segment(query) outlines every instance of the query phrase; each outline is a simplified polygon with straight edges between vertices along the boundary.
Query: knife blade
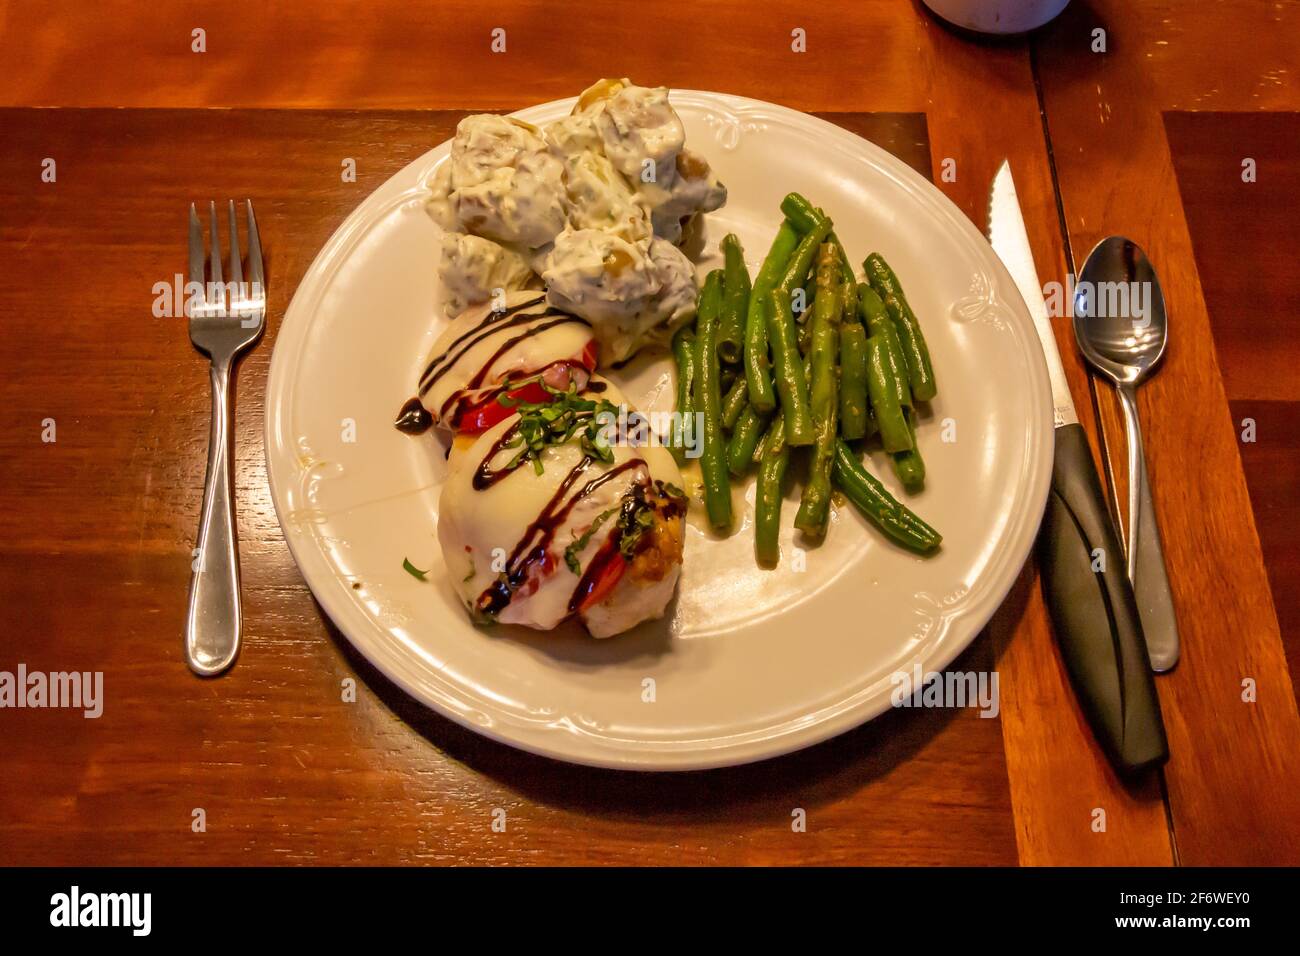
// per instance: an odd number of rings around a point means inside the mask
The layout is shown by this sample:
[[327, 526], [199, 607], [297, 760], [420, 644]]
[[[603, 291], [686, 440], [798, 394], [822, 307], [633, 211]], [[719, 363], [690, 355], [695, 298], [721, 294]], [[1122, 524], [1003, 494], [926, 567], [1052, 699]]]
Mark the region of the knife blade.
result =
[[990, 189], [988, 240], [1012, 277], [1031, 314], [1048, 366], [1054, 411], [1055, 441], [1052, 483], [1036, 549], [1049, 616], [1073, 686], [1094, 733], [1114, 767], [1129, 774], [1164, 762], [1168, 758], [1167, 740], [1134, 594], [1084, 430], [1078, 421], [1037, 274], [1009, 163], [1003, 160]]

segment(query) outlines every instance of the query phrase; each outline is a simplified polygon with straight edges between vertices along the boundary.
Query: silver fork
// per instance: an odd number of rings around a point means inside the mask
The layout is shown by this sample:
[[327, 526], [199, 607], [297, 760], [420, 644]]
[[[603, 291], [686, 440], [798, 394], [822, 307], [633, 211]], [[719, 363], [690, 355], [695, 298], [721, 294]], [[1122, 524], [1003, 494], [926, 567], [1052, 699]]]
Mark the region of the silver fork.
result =
[[191, 203], [189, 221], [189, 279], [203, 290], [188, 301], [189, 329], [193, 345], [211, 358], [212, 405], [209, 450], [200, 526], [188, 600], [185, 635], [186, 659], [192, 671], [202, 676], [214, 676], [229, 668], [238, 653], [242, 628], [239, 564], [231, 476], [232, 373], [236, 357], [260, 338], [265, 326], [266, 302], [261, 246], [251, 201], [246, 200], [249, 283], [245, 285], [242, 272], [235, 202], [229, 201], [231, 283], [223, 283], [216, 205], [210, 202], [210, 277], [205, 285], [203, 229], [196, 209]]

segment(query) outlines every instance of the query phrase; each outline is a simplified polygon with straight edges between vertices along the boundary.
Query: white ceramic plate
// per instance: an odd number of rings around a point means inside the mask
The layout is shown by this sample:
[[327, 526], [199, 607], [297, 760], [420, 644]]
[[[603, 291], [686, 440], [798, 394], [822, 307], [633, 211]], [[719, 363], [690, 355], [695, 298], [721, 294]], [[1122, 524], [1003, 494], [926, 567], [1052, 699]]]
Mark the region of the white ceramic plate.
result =
[[[361, 653], [414, 697], [450, 718], [499, 741], [564, 760], [598, 766], [669, 770], [738, 764], [789, 752], [852, 728], [889, 708], [895, 672], [941, 670], [971, 641], [1002, 601], [1028, 554], [1041, 516], [1050, 477], [1052, 428], [1048, 379], [1030, 317], [1009, 275], [974, 226], [932, 185], [887, 152], [831, 124], [788, 109], [735, 96], [676, 90], [671, 99], [685, 122], [688, 144], [707, 155], [730, 191], [728, 205], [707, 220], [709, 256], [700, 271], [716, 265], [716, 240], [735, 230], [755, 271], [780, 221], [779, 201], [795, 189], [827, 209], [854, 260], [879, 249], [893, 265], [927, 334], [940, 391], [919, 433], [928, 472], [927, 489], [907, 502], [946, 537], [940, 554], [925, 560], [893, 546], [848, 505], [837, 507], [824, 545], [795, 553], [793, 493], [784, 511], [783, 560], [774, 572], [755, 567], [752, 545], [752, 480], [736, 493], [743, 500], [735, 533], [724, 541], [692, 524], [678, 596], [665, 619], [600, 643], [573, 629], [551, 634], [472, 626], [448, 585], [435, 533], [443, 460], [435, 436], [406, 437], [391, 426], [396, 410], [410, 394], [442, 321], [435, 269], [437, 229], [422, 211], [422, 181], [450, 152], [445, 142], [402, 170], [362, 203], [325, 245], [299, 286], [278, 334], [268, 382], [266, 440], [272, 495], [292, 553], [321, 606]], [[660, 354], [612, 376], [645, 412], [671, 408], [671, 364]], [[527, 109], [517, 115], [540, 124], [570, 112], [572, 99]], [[897, 496], [904, 497], [882, 455], [870, 464]], [[403, 570], [403, 558], [431, 572], [423, 583]]]

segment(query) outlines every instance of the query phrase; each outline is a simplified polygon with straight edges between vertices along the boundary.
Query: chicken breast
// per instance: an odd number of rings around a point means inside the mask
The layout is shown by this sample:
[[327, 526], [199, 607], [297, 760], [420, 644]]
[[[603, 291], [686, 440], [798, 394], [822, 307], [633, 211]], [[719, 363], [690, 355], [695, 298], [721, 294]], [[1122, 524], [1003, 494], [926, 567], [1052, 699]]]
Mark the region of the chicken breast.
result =
[[449, 324], [433, 345], [417, 387], [417, 398], [431, 416], [431, 423], [453, 430], [480, 431], [510, 414], [496, 399], [505, 393], [526, 401], [546, 401], [549, 396], [546, 387], [563, 391], [572, 383], [584, 387], [599, 355], [590, 325], [583, 319], [550, 306], [540, 291], [524, 291], [507, 294], [497, 311], [490, 302], [466, 310]]
[[[584, 622], [593, 636], [605, 638], [662, 615], [673, 595], [682, 560], [686, 500], [679, 489], [681, 477], [671, 456], [663, 447], [612, 445], [605, 461], [584, 446], [579, 433], [567, 441], [546, 445], [532, 457], [518, 457], [530, 446], [521, 439], [529, 428], [514, 414], [452, 453], [441, 499], [438, 535], [452, 580], [463, 603], [475, 618], [548, 630], [575, 616]], [[583, 397], [592, 401], [622, 399], [601, 379]]]

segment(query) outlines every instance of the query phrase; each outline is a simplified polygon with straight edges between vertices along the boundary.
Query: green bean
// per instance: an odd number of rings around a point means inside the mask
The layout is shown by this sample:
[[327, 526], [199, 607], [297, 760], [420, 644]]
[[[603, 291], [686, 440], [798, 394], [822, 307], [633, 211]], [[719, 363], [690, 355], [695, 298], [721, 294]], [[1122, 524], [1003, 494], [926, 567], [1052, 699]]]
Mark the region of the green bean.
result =
[[721, 420], [720, 365], [716, 347], [722, 308], [723, 284], [723, 270], [714, 270], [707, 276], [700, 296], [696, 329], [694, 405], [701, 423], [701, 463], [706, 509], [710, 522], [716, 529], [729, 527], [732, 519], [730, 486], [726, 458], [726, 446]]
[[801, 193], [791, 192], [781, 202], [780, 207], [783, 214], [801, 234], [811, 231], [820, 218], [815, 208]]
[[841, 371], [840, 394], [840, 433], [845, 440], [855, 440], [864, 437], [867, 431], [867, 407], [866, 360], [867, 337], [863, 327], [858, 321], [843, 321], [840, 334], [840, 363]]
[[866, 430], [861, 438], [870, 439], [879, 433], [879, 428], [873, 413], [869, 406], [869, 401], [868, 406], [866, 422]]
[[752, 405], [746, 405], [740, 415], [732, 432], [728, 448], [728, 464], [731, 475], [735, 477], [744, 476], [753, 460], [753, 456], [767, 421], [769, 415], [757, 411]]
[[749, 402], [758, 412], [769, 413], [775, 408], [776, 399], [771, 378], [764, 308], [762, 302], [764, 295], [779, 281], [798, 242], [798, 235], [789, 221], [783, 221], [766, 258], [755, 278], [747, 307], [743, 361], [748, 382]]
[[868, 518], [878, 525], [885, 534], [900, 544], [920, 553], [930, 553], [940, 546], [942, 536], [907, 508], [892, 497], [866, 469], [849, 447], [841, 440], [836, 443], [834, 467], [834, 476], [836, 483], [848, 500]]
[[735, 234], [728, 234], [721, 243], [725, 264], [722, 306], [718, 328], [717, 351], [719, 359], [732, 365], [741, 361], [744, 338], [744, 327], [751, 287], [750, 279], [741, 244]]
[[856, 283], [844, 282], [840, 287], [842, 301], [840, 314], [842, 321], [857, 323], [861, 322], [858, 317], [858, 296]]
[[912, 441], [903, 407], [898, 403], [893, 372], [880, 336], [872, 336], [867, 339], [867, 383], [869, 399], [881, 434], [882, 443], [886, 451], [893, 453], [908, 450], [912, 447]]
[[896, 329], [879, 295], [865, 283], [858, 286], [860, 315], [867, 329], [868, 335], [882, 338], [888, 361], [893, 373], [898, 404], [908, 409], [913, 405], [906, 362]]
[[823, 243], [818, 256], [817, 300], [812, 321], [810, 403], [816, 436], [812, 460], [794, 525], [809, 535], [824, 535], [828, 518], [838, 416], [838, 378], [837, 371], [839, 310], [843, 300], [837, 289], [837, 254], [833, 243]]
[[785, 438], [784, 413], [778, 410], [759, 447], [760, 458], [755, 497], [755, 526], [754, 537], [756, 558], [761, 566], [774, 567], [779, 561], [779, 537], [781, 509], [784, 497], [782, 487], [789, 460], [790, 450]]
[[680, 465], [685, 461], [685, 448], [693, 443], [691, 437], [693, 433], [695, 364], [694, 333], [690, 326], [684, 326], [673, 335], [672, 348], [677, 370], [677, 380], [676, 411], [678, 418], [673, 431], [671, 450]]
[[796, 338], [794, 318], [790, 306], [790, 294], [785, 288], [778, 287], [767, 294], [765, 303], [768, 325], [768, 336], [773, 356], [776, 385], [784, 415], [786, 439], [791, 446], [811, 445], [814, 440], [813, 422], [809, 410], [808, 386], [804, 375]]
[[737, 375], [722, 401], [722, 414], [721, 418], [723, 427], [729, 431], [733, 429], [742, 411], [748, 404], [748, 397], [747, 382], [743, 374]]
[[[827, 218], [823, 211], [814, 207], [807, 199], [797, 192], [792, 192], [782, 200], [781, 209], [786, 217], [801, 234], [811, 231], [821, 219]], [[855, 284], [856, 280], [846, 252], [833, 230], [827, 237], [835, 246], [840, 258], [841, 280]]]
[[872, 252], [864, 262], [864, 274], [874, 289], [880, 294], [896, 327], [907, 363], [912, 394], [918, 400], [925, 401], [933, 398], [937, 390], [928, 349], [918, 321], [909, 304], [895, 274], [880, 254]]
[[806, 280], [813, 266], [818, 250], [831, 231], [833, 223], [827, 218], [823, 218], [814, 224], [812, 229], [804, 234], [790, 259], [784, 274], [777, 286], [788, 295], [793, 295], [796, 289], [805, 287], [805, 295], [808, 291], [805, 286]]
[[925, 476], [925, 464], [916, 441], [916, 420], [914, 411], [906, 410], [906, 414], [909, 431], [914, 448], [891, 455], [895, 472], [907, 491], [915, 492], [923, 488]]

